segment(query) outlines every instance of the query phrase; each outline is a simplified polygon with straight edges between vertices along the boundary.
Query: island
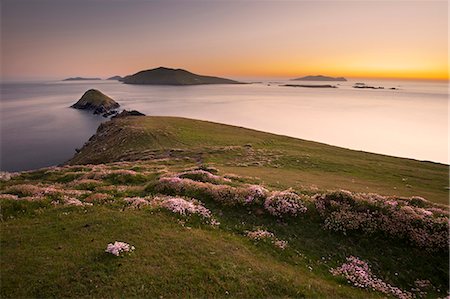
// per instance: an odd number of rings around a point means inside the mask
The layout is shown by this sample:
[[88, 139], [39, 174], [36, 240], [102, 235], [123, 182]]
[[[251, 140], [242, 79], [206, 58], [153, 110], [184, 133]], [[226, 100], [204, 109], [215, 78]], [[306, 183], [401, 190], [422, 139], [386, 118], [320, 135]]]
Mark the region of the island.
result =
[[320, 75], [313, 76], [309, 75], [311, 76], [307, 76], [299, 78], [291, 79], [293, 81], [348, 81], [343, 77], [332, 77]]
[[121, 81], [123, 78], [121, 76], [115, 75], [117, 76], [113, 76], [107, 79], [108, 80], [112, 80]]
[[337, 88], [336, 86], [332, 85], [327, 85], [329, 84], [323, 85], [311, 85], [293, 84], [284, 84], [286, 85], [281, 85], [279, 86], [286, 87], [295, 87], [312, 88]]
[[70, 107], [77, 109], [93, 111], [94, 114], [101, 114], [105, 117], [116, 114], [117, 113], [116, 109], [120, 107], [120, 105], [110, 97], [95, 89], [90, 89], [84, 93], [82, 97], [74, 104]]
[[146, 70], [138, 72], [132, 75], [127, 76], [122, 79], [122, 82], [126, 84], [160, 85], [192, 85], [215, 84], [244, 84], [234, 80], [216, 77], [200, 75], [192, 73], [188, 71], [181, 69], [174, 69], [163, 67], [159, 67], [154, 69]]
[[93, 78], [77, 77], [70, 77], [72, 78], [68, 78], [61, 80], [64, 81], [86, 81], [99, 80], [103, 80], [100, 78]]

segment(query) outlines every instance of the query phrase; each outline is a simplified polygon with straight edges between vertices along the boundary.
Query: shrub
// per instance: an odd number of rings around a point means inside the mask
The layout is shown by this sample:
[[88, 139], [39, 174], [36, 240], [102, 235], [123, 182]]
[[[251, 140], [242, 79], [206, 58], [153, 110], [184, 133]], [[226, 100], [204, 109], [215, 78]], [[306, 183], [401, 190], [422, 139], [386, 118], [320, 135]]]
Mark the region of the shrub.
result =
[[412, 298], [412, 294], [408, 292], [402, 290], [389, 284], [378, 278], [373, 274], [368, 264], [356, 257], [352, 256], [347, 258], [347, 262], [343, 264], [339, 267], [335, 269], [331, 269], [330, 272], [335, 276], [342, 276], [350, 282], [356, 287], [375, 290], [383, 293], [392, 295], [398, 298], [404, 299], [408, 299]]
[[264, 207], [271, 215], [278, 216], [295, 216], [302, 213], [304, 213], [308, 210], [304, 204], [303, 198], [296, 194], [292, 192], [288, 191], [282, 191], [280, 192], [274, 192], [271, 196], [266, 199], [264, 203]]
[[[430, 250], [448, 249], [449, 238], [448, 233], [449, 226], [448, 219], [448, 214], [444, 214], [442, 209], [434, 207], [430, 208], [417, 207], [417, 197], [413, 200], [401, 198], [384, 197], [376, 194], [363, 194], [359, 193], [353, 194], [347, 191], [343, 192], [341, 191], [322, 195], [315, 196], [315, 205], [321, 217], [323, 218], [325, 227], [332, 230], [344, 232], [351, 231], [360, 231], [366, 233], [372, 233], [381, 232], [394, 238], [405, 239], [420, 247], [426, 248]], [[421, 200], [420, 206], [423, 206], [424, 200]], [[430, 202], [426, 205], [432, 205]]]

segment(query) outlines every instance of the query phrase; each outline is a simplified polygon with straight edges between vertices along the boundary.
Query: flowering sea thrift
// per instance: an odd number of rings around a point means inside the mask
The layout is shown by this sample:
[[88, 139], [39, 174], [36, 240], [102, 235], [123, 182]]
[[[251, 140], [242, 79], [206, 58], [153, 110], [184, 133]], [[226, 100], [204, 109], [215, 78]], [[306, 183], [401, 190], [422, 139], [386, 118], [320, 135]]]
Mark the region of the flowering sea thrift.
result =
[[244, 199], [245, 203], [249, 204], [252, 203], [262, 203], [269, 193], [267, 189], [259, 185], [252, 185], [245, 189], [245, 193]]
[[230, 179], [221, 177], [204, 170], [200, 169], [196, 169], [194, 170], [186, 171], [177, 175], [178, 177], [183, 178], [187, 178], [191, 179], [195, 181], [206, 182], [215, 183], [228, 182], [232, 181]]
[[277, 239], [274, 234], [265, 230], [257, 229], [259, 230], [247, 232], [247, 237], [254, 240], [258, 241], [266, 239], [270, 240], [273, 245], [283, 250], [287, 247], [288, 243], [287, 241]]
[[402, 290], [389, 284], [378, 278], [373, 274], [368, 264], [354, 256], [347, 257], [347, 262], [343, 264], [339, 267], [335, 269], [331, 269], [330, 271], [333, 275], [338, 276], [342, 276], [355, 286], [361, 288], [372, 289], [383, 293], [392, 295], [398, 298], [404, 299], [408, 299], [412, 298], [412, 294], [408, 292]]
[[88, 206], [88, 205], [92, 206], [92, 203], [84, 203], [77, 199], [72, 197], [64, 196], [63, 197], [63, 203], [64, 205], [73, 206]]
[[133, 197], [131, 198], [124, 198], [124, 201], [131, 207], [136, 209], [140, 209], [142, 207], [149, 205], [149, 201], [147, 199], [138, 197]]
[[[351, 231], [361, 231], [367, 233], [375, 233], [380, 232], [395, 238], [405, 239], [420, 247], [423, 247], [430, 250], [448, 250], [449, 235], [448, 237], [449, 221], [448, 214], [442, 209], [437, 207], [423, 199], [416, 197], [412, 199], [385, 197], [374, 194], [356, 194], [346, 191], [342, 191], [321, 195], [314, 196], [316, 207], [319, 213], [324, 220], [325, 227], [332, 230], [344, 232]], [[416, 204], [422, 206], [417, 208]]]
[[270, 232], [263, 230], [255, 230], [257, 231], [253, 231], [247, 232], [247, 236], [252, 239], [257, 240], [259, 240], [269, 238], [274, 238], [274, 234]]
[[238, 204], [243, 205], [258, 203], [264, 200], [268, 193], [266, 189], [260, 186], [238, 187], [234, 187], [227, 185], [219, 185], [208, 183], [195, 181], [187, 178], [173, 177], [161, 177], [156, 187], [156, 191], [166, 194], [174, 195], [191, 196], [201, 194], [204, 196], [225, 204], [234, 205]]
[[302, 198], [298, 195], [292, 192], [288, 191], [282, 191], [280, 192], [275, 192], [269, 197], [265, 200], [264, 204], [264, 208], [271, 214], [275, 216], [282, 216], [284, 215], [295, 216], [298, 214], [307, 212], [307, 208], [304, 206]]
[[10, 194], [0, 194], [0, 200], [17, 200], [20, 198], [16, 195]]
[[198, 202], [193, 201], [189, 201], [185, 199], [178, 197], [172, 197], [166, 199], [162, 201], [161, 206], [175, 213], [179, 214], [183, 216], [188, 216], [192, 214], [196, 214], [204, 218], [211, 218], [212, 215], [210, 211]]
[[118, 241], [113, 242], [115, 243], [110, 243], [108, 244], [106, 249], [105, 252], [110, 253], [116, 256], [119, 256], [121, 253], [126, 252], [130, 252], [134, 250], [136, 248], [135, 247], [127, 243]]

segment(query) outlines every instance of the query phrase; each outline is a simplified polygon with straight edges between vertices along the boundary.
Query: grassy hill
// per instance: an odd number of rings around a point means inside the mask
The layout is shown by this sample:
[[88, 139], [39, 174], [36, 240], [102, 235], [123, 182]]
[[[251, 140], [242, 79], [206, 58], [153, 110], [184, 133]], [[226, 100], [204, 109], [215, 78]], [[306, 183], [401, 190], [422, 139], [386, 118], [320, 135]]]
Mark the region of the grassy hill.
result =
[[[67, 165], [6, 176], [0, 181], [1, 235], [1, 296], [6, 297], [246, 297], [301, 297], [364, 298], [394, 296], [401, 298], [446, 297], [449, 288], [448, 225], [448, 166], [348, 150], [317, 143], [230, 126], [182, 118], [141, 116], [117, 118], [100, 126], [97, 133]], [[353, 255], [370, 265], [370, 282], [396, 292], [376, 292], [369, 286], [357, 288], [347, 281], [353, 278], [332, 274]], [[117, 240], [129, 243], [136, 248], [133, 252], [117, 257], [105, 252], [107, 244]], [[289, 205], [278, 205], [276, 199], [288, 200]], [[342, 188], [351, 192], [332, 192]], [[375, 192], [385, 196], [365, 194]]]
[[225, 171], [247, 176], [259, 177], [264, 183], [280, 189], [289, 188], [328, 190], [344, 189], [359, 192], [371, 192], [388, 195], [409, 196], [417, 195], [438, 203], [448, 204], [448, 180], [449, 170], [447, 165], [400, 158], [350, 150], [318, 143], [226, 125], [190, 119], [171, 117], [155, 117], [130, 117], [103, 124], [99, 129], [99, 133], [71, 160], [69, 164], [101, 163], [159, 158], [186, 157], [197, 163], [212, 163], [219, 166]]
[[174, 69], [162, 67], [159, 67], [154, 69], [141, 71], [129, 76], [124, 77], [121, 81], [127, 84], [134, 84], [157, 85], [190, 85], [213, 84], [243, 84], [233, 80], [222, 78], [210, 76], [198, 75], [182, 69]]

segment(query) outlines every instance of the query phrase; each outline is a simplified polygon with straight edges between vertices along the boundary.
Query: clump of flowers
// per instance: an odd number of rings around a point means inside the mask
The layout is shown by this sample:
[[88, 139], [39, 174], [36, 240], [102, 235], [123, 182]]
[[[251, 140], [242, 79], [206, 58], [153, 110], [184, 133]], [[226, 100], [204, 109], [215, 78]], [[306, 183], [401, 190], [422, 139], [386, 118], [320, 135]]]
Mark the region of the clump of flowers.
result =
[[324, 226], [329, 229], [336, 231], [340, 231], [345, 233], [349, 231], [361, 231], [365, 233], [373, 233], [380, 232], [395, 238], [405, 239], [418, 246], [431, 250], [448, 250], [449, 238], [448, 234], [449, 224], [448, 213], [442, 213], [442, 209], [423, 199], [417, 197], [412, 199], [385, 197], [374, 194], [353, 193], [346, 191], [342, 191], [314, 196], [316, 209], [324, 220]]
[[129, 198], [124, 198], [124, 201], [132, 208], [139, 209], [145, 206], [150, 204], [150, 203], [147, 199], [139, 197], [130, 197], [132, 198], [127, 197]]
[[283, 250], [287, 247], [288, 243], [287, 241], [277, 239], [275, 235], [268, 231], [259, 229], [254, 231], [250, 231], [246, 233], [247, 237], [256, 241], [266, 240], [270, 240], [271, 243], [278, 248], [282, 249]]
[[110, 243], [108, 244], [106, 249], [105, 252], [118, 256], [122, 253], [130, 252], [134, 250], [136, 248], [135, 247], [127, 243], [118, 241], [113, 242], [115, 243]]
[[178, 177], [183, 178], [188, 178], [195, 181], [206, 182], [217, 184], [224, 182], [229, 182], [232, 180], [211, 173], [211, 172], [201, 169], [196, 169], [194, 170], [186, 171], [177, 175]]
[[0, 181], [8, 181], [15, 176], [17, 176], [20, 174], [18, 173], [14, 173], [2, 171], [0, 171]]
[[287, 247], [288, 243], [287, 241], [281, 240], [277, 240], [273, 242], [274, 246], [278, 247], [278, 248], [283, 250]]
[[7, 192], [15, 194], [19, 196], [19, 197], [26, 196], [35, 196], [42, 195], [42, 193], [43, 193], [41, 188], [37, 186], [29, 184], [17, 184], [19, 185], [14, 185], [7, 188]]
[[244, 189], [244, 201], [246, 204], [261, 203], [266, 199], [269, 193], [269, 191], [265, 188], [259, 185], [252, 185]]
[[347, 258], [347, 262], [343, 264], [339, 267], [329, 271], [335, 276], [342, 276], [355, 286], [361, 288], [370, 289], [384, 293], [389, 294], [401, 299], [408, 299], [412, 298], [412, 294], [406, 291], [400, 289], [391, 285], [376, 277], [372, 272], [368, 264], [356, 257], [352, 256]]
[[110, 199], [112, 197], [108, 194], [104, 193], [95, 193], [90, 195], [83, 200], [86, 202], [92, 203], [96, 202], [99, 203], [103, 203]]
[[304, 213], [308, 210], [304, 204], [304, 198], [292, 192], [288, 191], [279, 191], [274, 193], [264, 201], [264, 208], [271, 214], [275, 216], [295, 216], [302, 213]]
[[179, 197], [154, 197], [152, 203], [157, 206], [158, 206], [185, 217], [188, 217], [192, 215], [197, 215], [207, 222], [213, 226], [217, 226], [221, 224], [213, 216], [210, 210], [203, 206], [203, 205], [200, 201], [193, 199], [187, 199]]
[[196, 214], [204, 218], [212, 218], [212, 213], [198, 201], [191, 200], [187, 200], [183, 198], [177, 197], [170, 197], [165, 199], [161, 202], [161, 206], [175, 213], [179, 214], [183, 216], [188, 216], [194, 214]]
[[259, 230], [247, 232], [247, 236], [252, 239], [254, 240], [258, 240], [265, 239], [270, 238], [268, 239], [274, 238], [274, 234], [270, 232], [264, 230], [260, 230], [259, 228]]
[[20, 198], [16, 195], [10, 194], [0, 194], [0, 200], [17, 200]]
[[76, 198], [65, 196], [63, 196], [62, 201], [64, 205], [71, 206], [89, 206], [93, 204], [91, 203], [84, 203], [79, 200]]

